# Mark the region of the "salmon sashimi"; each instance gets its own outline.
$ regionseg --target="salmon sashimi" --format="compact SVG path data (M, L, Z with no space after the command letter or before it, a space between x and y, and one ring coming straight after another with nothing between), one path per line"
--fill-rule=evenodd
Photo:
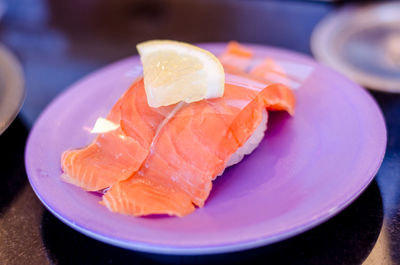
M224 52L220 55L218 57L222 64L226 72L243 76L247 76L248 78L257 80L266 84L278 83L289 84L291 83L291 81L287 74L285 70L281 65L271 58L261 58L257 57L253 54L251 50L240 44L234 41L228 43L227 47Z
M244 73L248 71L250 66L253 61L253 55L252 51L246 48L240 44L234 41L228 43L227 47L223 53L218 56L218 58L222 64L224 68L225 72L234 73L238 74L239 73Z
M144 89L143 79L141 78L134 83L117 102L109 113L107 119L112 122L119 125L119 129L101 134L87 147L82 149L65 151L62 155L61 163L63 172L62 179L67 182L75 185L89 191L98 191L109 187L118 181L123 180L129 177L138 170L148 154L149 148L158 126L175 106L168 106L155 109L148 106Z
M192 212L196 206L202 207L208 197L212 187L212 180L225 168L228 161L238 148L246 142L261 122L263 110L268 109L285 110L292 114L294 110L294 97L291 91L285 86L278 84L266 86L262 83L242 77L227 74L224 97L206 100L184 105L166 122L162 125L149 150L149 154L138 171L129 178L113 185L103 197L102 203L111 211L138 216L153 214L165 214L183 216Z
M224 94L221 98L208 99L190 103L179 103L165 107L153 108L148 106L143 78L137 79L112 108L106 119L117 127L99 134L89 146L83 148L65 151L62 155L61 162L63 173L61 177L64 181L80 187L88 191L104 191L101 203L114 212L138 216L154 214L165 214L179 216L184 216L194 211L196 207L203 207L212 189L212 181L223 172L226 167L240 161L244 154L248 154L259 144L264 134L268 115L266 110L282 110L294 114L295 99L291 90L284 85L273 83L265 78L267 72L277 72L284 77L284 71L270 59L254 61L252 52L236 42L231 42L224 53L219 56L226 72ZM238 155L256 133L257 139L252 150Z

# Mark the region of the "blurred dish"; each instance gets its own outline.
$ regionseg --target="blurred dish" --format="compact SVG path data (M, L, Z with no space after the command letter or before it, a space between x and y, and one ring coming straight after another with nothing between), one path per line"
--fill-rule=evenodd
M13 54L4 46L0 44L0 134L5 131L17 115L23 103L25 95L24 82L23 73L22 68L17 60Z
M311 42L311 49L316 58L322 62L334 68L364 86L374 90L400 93L400 2L390 2L363 6L349 6L339 10L330 15L319 24L315 29L312 35Z

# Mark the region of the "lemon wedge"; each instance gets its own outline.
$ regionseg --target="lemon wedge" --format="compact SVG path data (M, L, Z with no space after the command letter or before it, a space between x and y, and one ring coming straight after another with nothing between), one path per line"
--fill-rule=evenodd
M181 42L168 40L153 40L144 42L138 44L137 47L143 67L145 89L149 106L154 107L166 106L183 101L189 103L210 98L221 97L224 92L224 70L219 60L210 52L193 45Z

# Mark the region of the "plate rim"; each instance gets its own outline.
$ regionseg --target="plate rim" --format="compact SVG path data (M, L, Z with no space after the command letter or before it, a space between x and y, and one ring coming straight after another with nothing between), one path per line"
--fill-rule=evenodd
M0 64L0 72L9 72L9 76L6 78L4 78L6 85L4 86L8 87L8 90L18 88L19 92L18 99L17 101L13 102L11 110L7 114L7 118L2 125L0 123L0 135L5 132L17 116L21 109L25 101L27 92L25 88L25 84L24 71L16 56L5 45L0 43L0 56L3 60L7 62L6 64Z
M176 255L188 255L225 253L250 249L281 241L288 238L298 235L315 227L335 216L353 202L369 185L374 178L380 167L385 156L387 141L387 131L386 126L382 112L374 98L363 88L346 77L325 66L314 61L310 56L281 48L264 45L247 43L242 44L252 47L257 47L261 49L278 50L290 56L294 56L305 60L332 74L336 77L354 86L367 98L377 111L377 115L382 122L384 134L382 138L383 143L381 153L377 161L377 165L370 176L363 181L363 185L355 192L350 195L339 204L332 211L326 212L313 218L312 220L304 221L304 224L298 226L284 232L278 232L272 235L262 237L252 240L245 240L216 245L196 246L178 246L148 243L136 240L134 241L120 239L96 233L85 227L77 225L72 221L65 218L52 208L38 192L37 188L30 177L30 173L29 158L29 145L36 129L49 109L75 88L76 90L80 83L92 78L93 76L98 75L120 63L137 58L137 56L131 56L105 66L85 76L68 87L58 95L55 99L51 101L41 113L35 123L28 137L25 149L25 164L29 182L36 195L48 210L64 223L69 226L90 237L109 244L127 249L152 253ZM227 45L223 42L217 42L213 43L201 43L200 46L217 45Z

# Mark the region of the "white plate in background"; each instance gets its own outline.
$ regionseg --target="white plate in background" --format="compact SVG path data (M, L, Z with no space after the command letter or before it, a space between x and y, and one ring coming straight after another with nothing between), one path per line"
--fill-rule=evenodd
M344 74L355 81L366 87L374 90L398 93L400 93L400 2L387 2L383 3L358 6L355 5L347 6L334 12L321 21L314 30L311 39L311 48L316 59Z
M2 134L15 118L22 106L25 97L24 80L22 68L14 55L4 46L0 44L0 134Z

